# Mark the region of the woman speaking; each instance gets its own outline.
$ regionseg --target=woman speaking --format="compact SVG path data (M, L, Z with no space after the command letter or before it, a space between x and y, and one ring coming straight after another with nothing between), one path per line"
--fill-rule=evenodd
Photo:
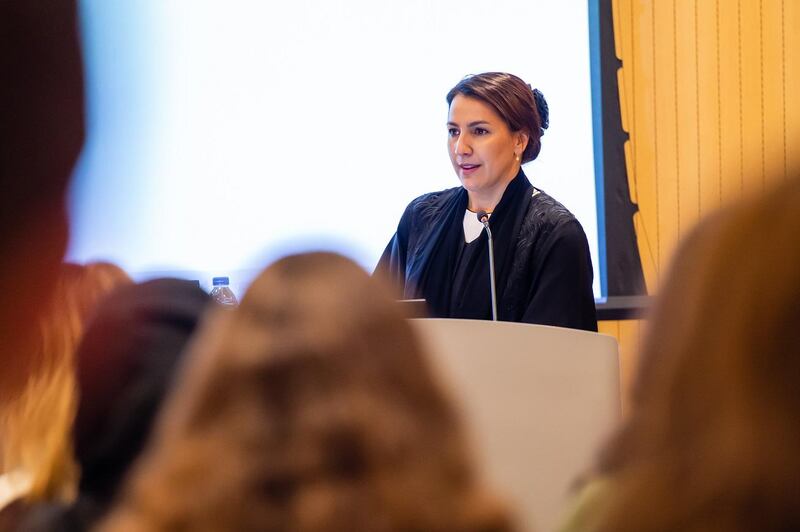
M548 126L548 107L541 93L511 74L492 72L466 77L447 94L449 109L447 125L449 156L462 186L419 196L408 205L393 236L379 262L377 271L400 283L405 298L425 298L433 317L492 319L492 306L487 233L476 213L486 213L493 240L498 320L544 324L596 331L597 326L592 286L593 272L587 240L581 225L565 207L530 183L520 166L538 157L543 132Z

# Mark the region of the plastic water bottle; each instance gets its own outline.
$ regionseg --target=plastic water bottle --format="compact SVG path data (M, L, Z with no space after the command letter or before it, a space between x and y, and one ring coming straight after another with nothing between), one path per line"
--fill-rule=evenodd
M238 303L238 302L233 292L229 286L229 277L214 277L212 281L213 287L209 295L219 304L229 307L235 307Z

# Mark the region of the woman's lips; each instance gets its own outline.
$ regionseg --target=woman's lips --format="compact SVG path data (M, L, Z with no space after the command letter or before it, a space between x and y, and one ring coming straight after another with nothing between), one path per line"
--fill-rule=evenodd
M475 172L480 166L481 165L475 164L460 164L459 167L461 169L462 175L469 175Z

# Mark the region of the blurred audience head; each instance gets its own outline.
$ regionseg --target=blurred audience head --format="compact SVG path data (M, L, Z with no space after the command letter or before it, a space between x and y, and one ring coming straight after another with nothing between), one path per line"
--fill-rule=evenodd
M80 399L75 426L76 455L81 469L80 491L104 502L113 496L124 474L143 448L186 346L204 314L210 298L195 282L175 279L156 279L121 289L105 301L86 333L77 354L77 370Z
M77 477L72 456L71 433L76 403L75 366L74 355L87 323L91 318L99 302L118 286L132 283L127 274L117 266L107 263L92 263L87 265L63 264L50 301L39 317L39 335L36 347L20 363L27 378L20 385L21 391L2 406L2 451L4 471L24 471L31 479L31 487L26 497L30 500L70 499L74 495Z
M33 506L26 511L23 518L17 518L17 525L25 530L35 531L56 530L88 530L108 509L124 477L144 446L150 434L154 420L187 344L206 309L209 297L195 282L173 279L159 279L122 287L102 302L88 327L76 354L79 400L74 428L75 453L81 473L77 499L74 503Z
M480 487L457 417L391 294L350 260L326 252L287 257L273 264L255 280L235 312L221 312L198 337L150 449L104 529L117 530L408 531L497 531L510 529L507 516Z
M700 226L679 251L661 295L645 341L629 419L609 445L600 461L598 472L611 479L609 505L597 517L598 531L713 530L794 530L800 528L800 397L798 392L800 331L800 177L761 198L753 199L719 215Z
M0 300L0 339L2 343L3 369L0 373L0 401L18 391L18 383L25 381L24 370L16 364L25 359L35 338L36 317L49 298L67 242L65 196L70 174L84 140L82 67L77 23L76 4L74 0L51 2L24 0L0 0L0 146L0 276L4 286Z

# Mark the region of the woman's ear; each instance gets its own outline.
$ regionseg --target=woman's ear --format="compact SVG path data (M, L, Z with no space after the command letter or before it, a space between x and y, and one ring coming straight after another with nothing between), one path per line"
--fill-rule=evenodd
M529 134L523 131L519 131L515 133L515 148L521 156L524 152L527 146L529 139Z

